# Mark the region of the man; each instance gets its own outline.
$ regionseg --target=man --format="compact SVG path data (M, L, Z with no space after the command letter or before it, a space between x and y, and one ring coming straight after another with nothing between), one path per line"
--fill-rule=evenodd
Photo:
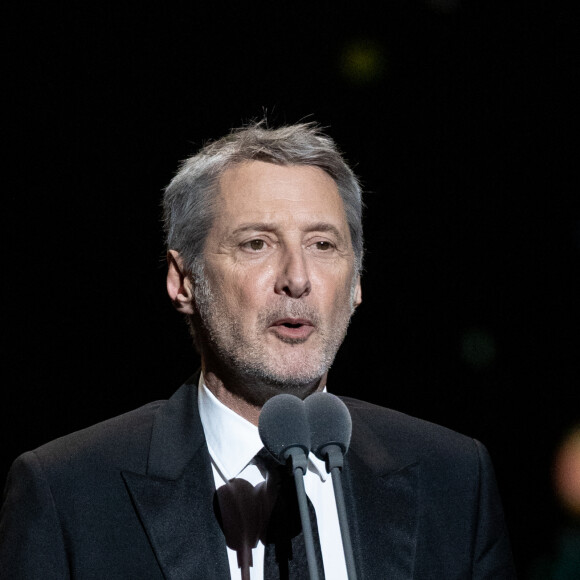
M275 394L290 393L303 398L326 387L327 372L345 335L351 315L361 301L360 275L363 255L361 195L358 182L330 139L308 124L270 130L257 123L206 146L184 164L165 192L164 207L168 249L167 289L174 306L187 317L203 368L167 401L161 401L55 441L17 459L9 475L0 521L0 574L1 578L244 578L284 577L285 566L290 566L291 577L308 577L294 549L290 562L274 558L267 530L274 524L276 509L257 524L255 537L232 538L226 497L244 489L244 500L235 508L243 511L272 474L260 453L262 446L256 427L262 405ZM352 399L345 399L354 425L343 476L358 578L393 578L514 578L509 546L489 457L480 443L435 425ZM311 456L304 483L315 512L324 576L329 580L347 578L332 484L321 462ZM232 528L234 533L263 508L257 507Z

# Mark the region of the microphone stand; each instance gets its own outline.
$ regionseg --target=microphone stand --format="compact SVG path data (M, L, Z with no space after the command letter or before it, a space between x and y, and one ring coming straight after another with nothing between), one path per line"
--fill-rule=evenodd
M356 571L348 522L341 478L341 473L344 462L343 452L339 445L331 444L324 447L321 452L325 459L327 472L331 474L334 490L338 516L348 577L351 580L357 580Z
M319 580L318 570L311 523L304 483L304 477L307 468L308 458L303 449L296 447L290 447L283 455L289 464L292 470L296 487L297 496L307 558L310 578L312 580Z

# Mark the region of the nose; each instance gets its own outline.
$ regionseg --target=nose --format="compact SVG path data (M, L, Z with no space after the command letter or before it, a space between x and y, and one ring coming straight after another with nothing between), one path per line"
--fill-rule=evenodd
M275 290L277 294L284 294L292 298L300 298L309 294L311 289L311 284L309 276L308 266L301 247L294 249L287 248L282 255L278 276L277 275Z

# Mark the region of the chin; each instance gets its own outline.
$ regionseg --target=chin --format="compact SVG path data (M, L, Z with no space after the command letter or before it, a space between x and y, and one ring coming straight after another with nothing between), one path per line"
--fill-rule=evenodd
M242 385L248 385L248 389L243 395L245 399L257 406L261 406L273 396L284 393L291 394L303 399L317 390L327 370L326 368L305 372L302 368L299 373L294 369L246 367L241 372L242 376L238 385L245 390Z
M311 391L313 385L318 386L321 380L327 373L333 363L336 352L332 350L325 351L310 349L309 352L300 352L296 350L277 355L273 355L261 365L265 380L269 379L277 385L288 390L294 389Z
M277 369L270 372L265 372L261 374L260 379L265 383L269 384L282 392L290 392L303 393L310 392L318 386L321 380L328 370L325 368L320 368L306 373L303 368L299 373L290 369Z

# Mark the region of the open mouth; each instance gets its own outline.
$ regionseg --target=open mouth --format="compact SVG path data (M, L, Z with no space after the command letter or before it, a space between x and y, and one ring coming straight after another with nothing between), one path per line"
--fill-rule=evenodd
M271 327L280 338L297 339L307 339L314 330L314 325L310 320L302 319L287 318L285 319L281 319L274 322Z
M284 318L286 319L281 319L274 322L273 326L282 326L288 328L299 328L303 326L313 326L312 322L306 319L290 318Z

